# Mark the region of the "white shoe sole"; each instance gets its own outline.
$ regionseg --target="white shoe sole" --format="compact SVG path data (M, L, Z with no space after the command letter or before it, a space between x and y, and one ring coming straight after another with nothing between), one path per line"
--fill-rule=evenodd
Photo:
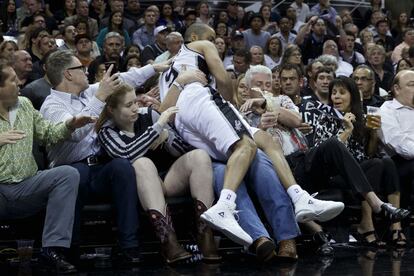
M317 214L309 210L310 211L304 211L300 212L295 215L296 219L296 221L301 223L316 220L322 222L328 221L334 218L342 212L344 208L344 204L340 205L339 205L334 208L330 208L319 214Z
M244 246L250 246L253 242L252 238L246 233L246 234L250 239L251 240L246 240L236 235L232 232L227 229L223 228L215 223L213 219L207 214L203 213L200 217L206 222L208 226L223 233L224 235L234 242L235 242Z

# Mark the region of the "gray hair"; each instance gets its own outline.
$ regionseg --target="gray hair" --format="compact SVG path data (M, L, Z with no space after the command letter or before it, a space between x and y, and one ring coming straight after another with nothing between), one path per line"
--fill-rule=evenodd
M174 39L178 39L177 38L181 40L181 42L184 42L184 39L181 33L177 32L173 32L169 33L166 37L166 43L167 43Z
M60 50L62 51L57 51L51 54L50 55L47 60L46 65L47 71L46 73L49 80L52 85L52 87L56 87L57 86L61 83L63 79L64 71L71 66L72 63L74 58L74 54L69 50Z
M329 64L335 64L337 68L338 64L338 61L336 57L332 55L326 54L319 56L316 60L320 62L324 65Z
M110 32L106 34L104 40L105 43L106 41L106 40L110 38L115 37L119 38L122 41L120 42L124 42L124 37L120 34L117 32Z
M250 66L245 75L245 81L248 88L251 88L252 83L253 75L260 73L268 74L271 80L272 78L272 72L268 67L261 65L253 65L255 66Z

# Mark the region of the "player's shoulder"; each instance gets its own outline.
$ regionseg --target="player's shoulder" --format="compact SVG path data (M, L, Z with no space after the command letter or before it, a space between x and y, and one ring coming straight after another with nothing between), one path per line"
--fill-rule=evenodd
M200 40L198 41L194 41L188 44L187 45L188 48L194 51L199 52L204 52L205 49L208 49L212 47L215 47L215 45L211 42L207 40Z

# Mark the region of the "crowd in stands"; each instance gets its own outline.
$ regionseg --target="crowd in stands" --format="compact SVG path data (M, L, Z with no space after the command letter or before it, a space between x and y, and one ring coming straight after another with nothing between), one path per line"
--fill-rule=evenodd
M221 230L233 240L247 246L263 262L276 256L297 260L295 239L303 232L311 233L318 255L334 254L330 235L320 223L334 218L348 203L320 200L308 195L332 188L350 192L361 205L361 219L353 235L364 245L379 248L387 245L403 249L408 243L401 221L409 218L414 177L414 28L411 18L414 11L392 14L386 8L387 1L371 0L371 7L364 13L346 8L335 9L328 0L320 0L308 5L302 0L295 0L283 10L270 0L257 1L252 9L244 9L237 0L226 1L225 8L215 12L209 1L201 0L194 7L181 0L166 1L143 8L139 0L3 0L1 4L0 79L0 220L26 217L46 209L42 243L41 260L65 272L75 271L79 255L82 206L96 199L110 198L115 210L121 259L129 263L140 263L139 210L145 210L161 245L160 253L169 264L192 257L178 242L165 198L186 195L194 199L195 238L206 261L217 261L221 259L214 241L212 227ZM208 117L220 116L206 106L200 120L198 108L182 105L189 90L198 91L221 107L236 110L241 119L233 127L240 137L240 143L233 141L227 152L205 150L187 134L199 128L214 129L202 143L216 145L215 138L231 141L226 132L213 127ZM240 210L239 221L228 230L210 225L205 215L216 199ZM374 215L381 215L390 221L388 239L380 239L375 229ZM180 57L192 56L198 70L184 66ZM235 159L243 157L249 162L234 174ZM265 216L260 218L250 197L253 192ZM38 147L45 152L47 165L42 167ZM237 179L234 191L229 191L230 177ZM182 123L185 115L198 123ZM202 91L196 84L203 86L213 88ZM244 119L249 126L244 134Z

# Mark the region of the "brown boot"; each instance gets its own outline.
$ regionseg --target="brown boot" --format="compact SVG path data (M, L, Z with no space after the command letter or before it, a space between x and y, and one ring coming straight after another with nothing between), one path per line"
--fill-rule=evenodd
M260 237L254 241L250 248L251 248L251 251L255 253L258 260L263 262L267 262L269 261L276 256L276 252L275 251L276 247L274 242L268 238L264 236Z
M286 261L297 261L298 257L296 249L296 244L294 239L290 239L288 240L284 240L280 241L279 246L278 254L277 257Z
M222 259L220 255L218 254L216 244L214 238L213 233L210 227L208 227L204 221L200 219L201 214L205 212L207 208L204 203L198 200L195 200L195 205L196 225L197 243L202 254L203 260L211 262L216 262Z
M149 215L151 223L155 230L155 232L161 243L161 252L162 256L166 259L166 262L170 264L182 260L189 259L192 255L183 249L181 245L178 243L175 232L173 227L171 218L168 207L166 205L166 216L163 216L159 211L155 210L148 210Z

